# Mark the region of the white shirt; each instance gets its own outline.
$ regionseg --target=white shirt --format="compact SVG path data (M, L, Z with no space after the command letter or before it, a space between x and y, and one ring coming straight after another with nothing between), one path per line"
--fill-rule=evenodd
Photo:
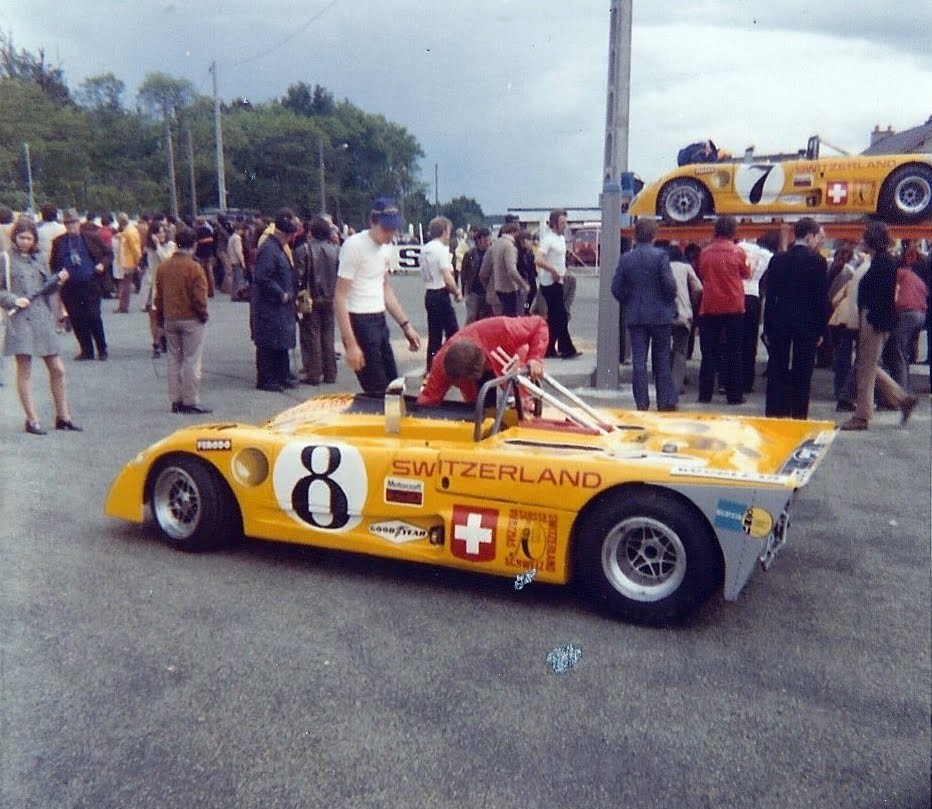
M548 230L541 239L539 245L540 254L544 261L557 270L560 283L566 274L566 242L564 236ZM543 286L551 286L555 281L551 273L543 268L538 268L538 285Z
M448 247L439 239L433 239L422 248L419 259L422 276L428 290L438 290L446 288L446 283L442 273L444 269L453 272L452 257Z
M55 238L67 232L65 225L57 221L46 222L42 220L37 227L39 249L47 267L49 267L51 249L51 245Z
M372 239L367 229L352 236L345 241L340 251L338 277L352 281L347 298L347 308L349 312L357 314L385 312L384 288L385 278L390 269L390 249L388 245L379 245Z

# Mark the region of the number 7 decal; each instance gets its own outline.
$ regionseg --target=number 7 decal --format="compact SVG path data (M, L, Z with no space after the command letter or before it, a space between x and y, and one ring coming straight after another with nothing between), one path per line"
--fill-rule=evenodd
M770 204L776 201L779 197L784 185L784 172L782 166L778 164L737 164L735 170L734 185L736 195L744 202L750 205Z

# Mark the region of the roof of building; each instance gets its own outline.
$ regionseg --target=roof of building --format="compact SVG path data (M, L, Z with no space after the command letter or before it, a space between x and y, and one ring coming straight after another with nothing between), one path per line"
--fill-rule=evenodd
M932 141L932 115L924 124L903 131L889 134L867 148L861 153L866 155L885 154L904 154L921 151L925 151L929 148L928 144Z

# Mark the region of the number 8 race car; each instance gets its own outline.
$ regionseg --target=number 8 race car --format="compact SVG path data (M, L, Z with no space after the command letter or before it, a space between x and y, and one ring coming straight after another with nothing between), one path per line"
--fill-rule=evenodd
M822 215L827 214L872 215L891 223L913 224L932 218L932 154L895 154L819 157L819 138L813 135L806 150L796 157L780 156L684 165L646 186L637 194L628 211L633 216L658 216L670 224L689 224L714 215Z
M797 489L806 484L835 436L833 423L691 414L594 410L548 376L537 384L514 371L484 385L477 402L497 393L497 407L448 402L436 407L417 407L399 379L382 400L346 394L313 398L258 426L235 423L202 424L181 429L138 455L115 478L104 506L108 515L140 523L152 517L167 541L181 550L205 550L240 536L311 545L553 583L576 582L585 597L621 618L660 625L686 617L721 587L727 600L735 600L759 563L766 568L787 539L789 506ZM542 416L532 415L523 403L530 394L546 404Z

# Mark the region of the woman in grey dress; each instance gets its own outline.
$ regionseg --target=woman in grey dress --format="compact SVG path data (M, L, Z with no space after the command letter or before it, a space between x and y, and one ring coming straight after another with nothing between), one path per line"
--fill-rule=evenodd
M49 298L54 289L42 294L52 277L39 251L37 231L33 221L22 217L12 227L10 259L0 268L0 305L16 313L8 319L2 355L15 357L17 391L26 417L25 432L36 435L46 434L38 419L31 383L32 357L42 356L48 370L51 390L56 412L55 428L59 430L81 431L71 420L66 395L64 366L59 355L58 338ZM59 281L67 281L68 273L65 269L59 275Z

